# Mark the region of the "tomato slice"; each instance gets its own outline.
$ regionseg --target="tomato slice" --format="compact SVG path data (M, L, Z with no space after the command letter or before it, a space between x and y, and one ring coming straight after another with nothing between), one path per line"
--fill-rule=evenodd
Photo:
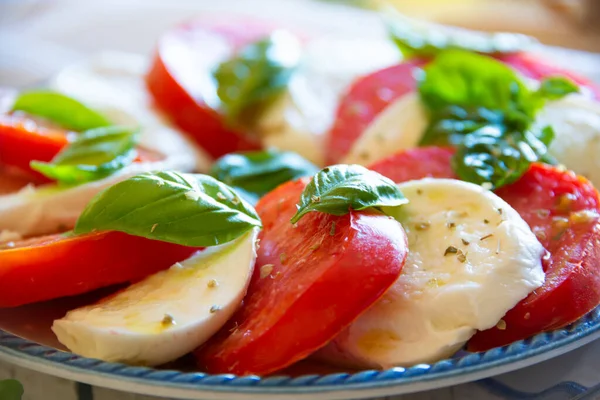
M455 151L453 148L432 146L430 147L423 147L406 150L378 161L368 167L368 168L381 174L391 179L397 183L429 177L438 178L447 178L458 179L451 166L451 158Z
M349 89L347 93L343 96L337 110L335 121L326 138L326 165L336 164L348 153L352 146L378 114L394 101L416 89L415 69L425 63L421 59L407 62L383 69L358 79Z
M159 40L153 63L146 77L146 83L156 105L172 119L174 123L189 135L212 156L216 158L228 153L238 151L259 149L260 145L257 141L240 132L226 126L220 113L209 104L215 104L208 99L217 99L211 76L212 69L237 48L265 36L274 28L270 25L246 19L236 19L224 21L211 21L204 19L182 25L168 32Z
M515 183L499 189L496 193L514 208L529 225L547 251L547 255L542 261L546 277L544 285L533 292L505 315L503 319L506 323L505 329L493 328L476 334L469 343L469 350L482 351L523 339L538 333L559 328L575 321L600 304L600 196L591 183L571 172L543 164L533 164L527 172ZM427 177L456 178L449 163L453 150L449 148L424 147L409 150L392 156L373 164L370 168L387 176L396 182Z
M106 232L75 236L53 235L30 239L12 243L0 243L0 307L12 307L67 296L79 294L115 284L135 281L166 268L188 257L198 249L148 239L119 232Z
M526 174L515 183L497 190L497 194L514 207L528 224L549 253L542 261L546 277L544 285L532 293L506 314L503 319L506 323L505 329L493 328L476 334L468 344L471 351L481 351L513 342L541 332L560 328L577 320L600 304L600 199L598 193L591 183L573 173L546 165L534 164Z
M588 88L596 99L600 99L600 86L594 83L590 80L565 69L553 65L549 62L538 56L530 53L514 53L512 54L505 54L496 56L496 58L509 65L516 70L527 77L538 80L551 76L562 75L571 79L579 85Z
M354 212L340 217L316 212L306 215L294 227L290 222L301 194L309 180L306 178L284 184L262 198L256 208L263 222L263 228L255 271L242 307L224 328L203 347L195 352L199 366L215 373L266 374L278 370L306 357L332 339L380 297L399 276L407 255L407 241L404 231L398 222L382 214L374 212Z
M31 174L37 181L46 182L50 180L29 167L31 161L35 160L47 162L51 160L62 148L68 144L68 139L65 131L54 129L48 129L40 126L33 120L23 116L17 115L0 115L0 164L18 168Z

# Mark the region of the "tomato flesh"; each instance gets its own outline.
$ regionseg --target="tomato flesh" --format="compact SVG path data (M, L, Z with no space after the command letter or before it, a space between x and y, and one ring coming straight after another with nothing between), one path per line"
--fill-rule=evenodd
M496 193L514 207L529 225L550 255L542 260L546 277L544 285L533 292L505 315L506 329L493 328L476 334L469 343L469 350L480 351L514 342L540 332L560 328L575 321L600 304L600 199L597 191L586 179L548 165L534 164L526 174L515 183L499 189Z
M290 222L301 194L309 180L302 179L282 185L261 199L256 208L263 222L263 228L255 271L242 307L224 328L204 346L195 352L199 366L213 373L266 374L278 370L306 357L332 339L382 295L399 276L407 255L407 241L404 231L398 222L382 214L374 212L353 212L341 217L315 212L307 214L294 227Z
M588 79L580 76L568 70L555 66L536 55L528 53L514 53L510 54L498 55L496 58L509 65L516 70L527 77L538 80L553 76L561 75L569 78L579 85L588 88L596 99L600 99L600 86Z
M50 180L37 172L30 168L30 162L34 160L48 162L65 146L68 144L68 139L65 131L53 129L47 129L38 125L35 121L26 117L18 115L0 115L0 164L18 168L26 172L31 174L36 181L47 182Z
M72 296L115 284L135 281L169 267L176 262L185 259L199 249L138 237L119 232L105 232L75 236L53 235L30 239L12 243L0 243L0 307L12 307L67 296Z
M383 159L371 164L368 168L389 178L398 183L402 182L430 177L435 178L447 178L458 179L455 174L451 166L451 159L455 151L453 148L432 146L409 149Z
M367 127L384 108L401 97L416 90L417 85L414 75L416 68L424 64L422 60L407 62L380 70L359 79L353 84L342 98L337 110L334 124L327 134L326 143L326 164L331 165L339 162L350 150L355 141L362 135Z
M182 25L165 34L159 41L153 63L146 77L146 83L157 107L168 115L178 127L191 136L209 155L216 158L231 152L261 149L258 141L241 132L227 126L218 110L211 107L207 98L215 98L216 94L210 74L213 68L234 50L268 34L272 29L270 25L246 20L238 20L223 22L213 22L205 19Z

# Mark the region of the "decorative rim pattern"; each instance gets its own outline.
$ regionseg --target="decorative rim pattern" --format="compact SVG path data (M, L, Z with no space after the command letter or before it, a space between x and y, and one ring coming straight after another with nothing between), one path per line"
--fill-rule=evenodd
M0 353L21 356L28 356L40 361L65 368L79 370L88 374L102 374L138 383L217 392L230 392L267 393L272 394L302 392L323 392L341 390L356 390L403 386L411 383L450 378L467 373L472 373L534 357L545 352L569 346L585 338L592 339L600 336L600 306L577 322L565 328L542 334L482 353L469 353L455 358L443 360L433 364L421 364L406 368L398 367L381 371L369 370L352 373L336 373L324 375L304 375L296 377L284 376L271 376L263 378L256 376L237 376L229 374L214 375L198 372L182 372L174 370L160 370L144 367L133 367L117 363L109 363L94 359L86 358L35 343L0 330Z

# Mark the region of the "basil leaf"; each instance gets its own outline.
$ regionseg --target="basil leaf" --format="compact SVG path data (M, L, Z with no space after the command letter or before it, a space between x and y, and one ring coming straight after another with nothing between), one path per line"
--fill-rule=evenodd
M420 141L420 145L450 145L458 147L453 159L454 170L461 179L477 183L489 183L496 188L515 181L526 171L531 162L552 160L546 152L554 136L551 127L540 127L535 125L535 115L543 107L547 100L556 99L578 90L577 86L565 78L557 77L544 80L537 91L532 90L508 67L486 56L454 50L442 53L424 69L419 86L421 98L429 113L430 123Z
M317 211L335 215L345 215L351 210L361 210L369 208L397 207L409 203L393 181L375 172L358 165L345 165L341 164L328 167L318 172L302 193L297 212L290 221L295 223L306 214L313 211Z
M227 121L231 124L243 120L249 114L254 114L271 101L284 90L300 60L300 45L298 40L290 34L284 31L276 31L264 39L246 46L234 57L220 64L214 72L214 78L217 83L217 94L221 101L221 107Z
M404 58L419 57L430 57L435 56L444 50L457 49L487 54L510 53L521 51L537 43L534 38L521 34L503 32L491 33L478 32L460 28L443 26L423 21L416 20L405 16L390 8L383 16L389 35L401 52Z
M74 231L78 234L96 231L119 231L138 236L187 246L202 247L222 244L235 239L256 226L261 226L261 222L255 210L226 185L207 175L170 172L157 172L138 175L116 184L99 194L90 202L77 221Z
M66 184L78 184L100 179L110 175L132 163L137 154L135 149L138 139L138 132L127 127L113 126L88 130L79 135L76 139L54 157L51 163L31 161L31 168L50 178Z
M543 98L552 100L559 99L569 94L579 92L579 88L576 83L567 78L559 76L545 78L541 83L539 88L536 93L539 96Z
M300 177L313 175L318 171L317 167L296 153L292 152L283 152L275 150L235 153L226 155L217 160L213 166L210 174L214 177L238 190L242 193L248 193L257 198L262 196L281 184Z
M67 129L79 132L101 127L111 126L111 122L99 113L93 110L76 100L62 94L51 91L31 91L22 93L18 96L12 108L13 111L22 111L32 115L45 118Z
M21 400L24 393L24 390L22 384L16 380L12 379L4 380L0 381L0 400Z

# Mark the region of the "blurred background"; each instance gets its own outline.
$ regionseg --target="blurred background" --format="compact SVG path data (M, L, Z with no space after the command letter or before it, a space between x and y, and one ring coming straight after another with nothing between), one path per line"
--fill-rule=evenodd
M289 24L352 35L383 35L377 14L371 10L386 4L393 6L405 14L429 20L473 29L515 31L535 36L545 44L570 48L591 53L600 53L600 0L323 0L160 0L0 0L0 85L25 86L38 84L67 63L96 51L110 49L149 54L159 34L176 23L207 11L234 11L240 13L256 14L260 9L260 16L282 20ZM557 52L553 57L564 66L587 73L600 80L600 61L582 52Z

